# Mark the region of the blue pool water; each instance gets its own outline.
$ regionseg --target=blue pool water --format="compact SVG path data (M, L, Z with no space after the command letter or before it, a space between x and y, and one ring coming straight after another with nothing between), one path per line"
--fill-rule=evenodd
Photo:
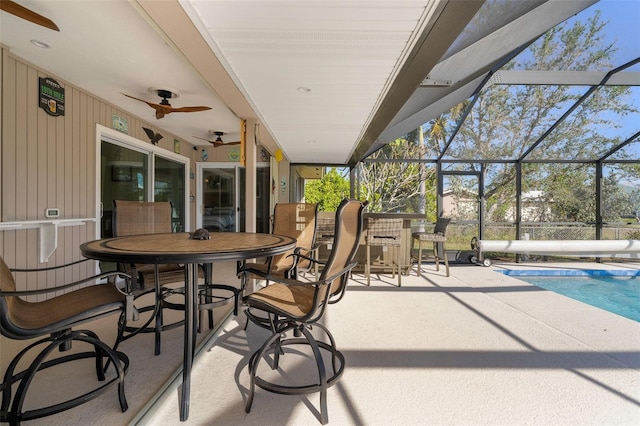
M591 305L631 319L640 322L640 271L577 271L573 270L563 271L529 271L511 270L502 272L510 275L541 288L561 294Z

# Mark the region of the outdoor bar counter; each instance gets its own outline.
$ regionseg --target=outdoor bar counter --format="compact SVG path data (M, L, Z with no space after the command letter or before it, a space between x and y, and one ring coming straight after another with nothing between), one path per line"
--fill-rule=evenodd
M358 272L363 272L366 261L366 254L365 237L369 218L380 218L403 219L402 234L402 242L399 257L399 262L403 273L407 272L411 267L412 229L412 223L425 219L425 214L405 213L364 213L363 234L362 232L361 244L356 255L356 259L359 263L354 270ZM325 232L331 232L333 220L335 214L331 212L319 212L318 235L318 240L322 244L320 248L320 259L326 259L328 255L328 244L331 240L330 236L326 236ZM383 251L383 247L374 245L371 249L371 256L372 260L379 259L382 255L388 262L387 256L391 256L391 250ZM389 267L389 273L392 271Z

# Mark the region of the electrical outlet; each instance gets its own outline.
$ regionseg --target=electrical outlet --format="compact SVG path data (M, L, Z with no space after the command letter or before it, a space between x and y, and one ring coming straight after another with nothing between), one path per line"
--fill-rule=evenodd
M59 217L60 213L59 209L55 208L47 208L45 211L45 216L48 218L55 218Z

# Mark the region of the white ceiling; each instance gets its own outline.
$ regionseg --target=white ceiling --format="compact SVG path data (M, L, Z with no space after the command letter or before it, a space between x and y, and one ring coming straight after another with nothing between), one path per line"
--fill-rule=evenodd
M295 162L305 161L310 157L319 162L346 162L380 98L384 95L387 83L394 75L438 2L426 0L348 1L224 1L190 0L183 5L214 51L224 57L227 67L243 84L244 90L266 126L286 148L287 155Z
M273 152L280 146L288 160L297 163L351 164L388 141L404 134L467 95L469 82L477 79L506 54L564 19L592 4L594 0L522 0L518 2L492 0L486 3L513 9L490 28L485 23L484 45L473 41L444 56L461 34L483 1L407 0L145 0L78 1L18 0L19 4L51 19L61 28L57 33L0 11L0 42L17 56L78 87L195 145L204 143L193 136L210 138L209 129L230 133L225 140L238 140L239 118L256 119L260 124L259 141ZM161 101L149 87L177 90L181 97L170 101L174 107L205 105L213 109L194 113L173 113L156 121L153 108L122 95L124 93L153 102ZM449 88L419 88L420 82L427 76L433 79L455 78ZM39 49L30 43L33 38L51 44L51 49Z

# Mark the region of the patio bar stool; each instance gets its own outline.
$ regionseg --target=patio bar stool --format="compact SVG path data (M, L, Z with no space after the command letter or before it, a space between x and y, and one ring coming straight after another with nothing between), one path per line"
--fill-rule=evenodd
M437 221L433 232L412 232L412 240L418 240L418 253L417 274L420 275L422 258L423 242L433 242L433 255L435 259L436 271L439 271L439 263L441 259L444 262L446 270L446 276L450 277L449 266L446 251L446 231L451 219L449 218L439 218Z
M398 279L398 286L401 287L401 274L399 258L399 253L402 242L402 231L403 219L379 218L368 218L365 240L366 246L366 257L365 272L367 280L367 285L370 285L370 276L372 266L385 269L390 265L392 272L392 278L394 277L397 269ZM378 262L371 262L371 246L383 246L383 251ZM391 248L391 264L387 263L384 256L384 247Z

